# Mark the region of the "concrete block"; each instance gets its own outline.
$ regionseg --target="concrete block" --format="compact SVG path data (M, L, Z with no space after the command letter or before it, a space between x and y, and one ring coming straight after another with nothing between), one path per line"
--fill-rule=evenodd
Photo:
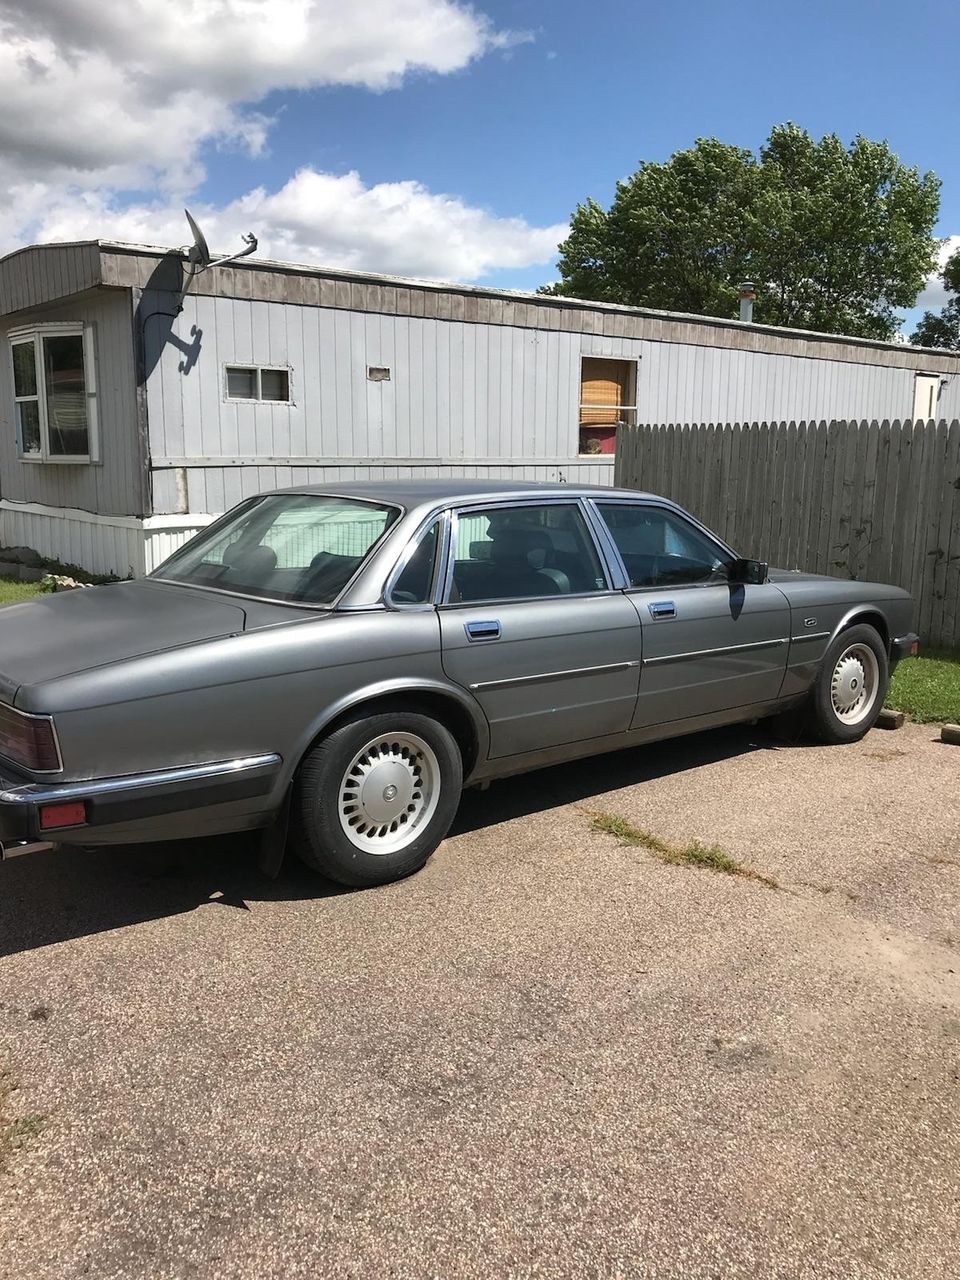
M905 720L905 714L901 711L884 708L881 712L876 722L876 728L891 730L901 728Z
M19 571L20 580L24 582L40 582L47 572L43 567L37 567L21 563Z

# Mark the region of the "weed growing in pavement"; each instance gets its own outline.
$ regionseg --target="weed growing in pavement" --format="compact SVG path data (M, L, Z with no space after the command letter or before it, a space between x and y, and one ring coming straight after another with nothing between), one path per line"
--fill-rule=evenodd
M0 1172L4 1168L7 1157L39 1134L46 1125L46 1117L39 1115L29 1115L10 1120L6 1117L6 1105L17 1087L17 1081L6 1071L0 1071Z
M645 848L667 865L684 865L708 869L716 872L754 880L772 889L781 888L777 881L741 863L724 850L719 844L704 845L696 839L684 845L675 845L652 833L637 827L621 816L602 812L592 812L591 817L591 828L595 833L613 835L624 844Z

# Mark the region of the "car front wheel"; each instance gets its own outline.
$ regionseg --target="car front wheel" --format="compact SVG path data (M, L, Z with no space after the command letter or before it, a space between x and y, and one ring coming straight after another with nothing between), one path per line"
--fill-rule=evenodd
M882 708L889 681L889 661L882 639L875 629L867 624L858 624L842 632L831 645L823 661L811 699L810 720L812 730L820 740L832 743L848 743L861 739L874 724Z
M328 877L350 886L371 886L391 882L419 870L444 838L458 807L462 782L462 761L456 741L445 725L417 712L399 710L376 715L357 714L318 743L306 756L296 780L290 822L294 847L305 863Z

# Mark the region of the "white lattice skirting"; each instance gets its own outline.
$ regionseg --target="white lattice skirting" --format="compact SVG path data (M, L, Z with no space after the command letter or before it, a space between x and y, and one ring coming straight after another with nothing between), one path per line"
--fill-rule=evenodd
M0 499L0 546L28 546L43 556L79 566L91 573L140 576L156 567L175 550L216 517L207 514L167 515L144 517L99 515L77 509L59 508L33 503L21 503Z

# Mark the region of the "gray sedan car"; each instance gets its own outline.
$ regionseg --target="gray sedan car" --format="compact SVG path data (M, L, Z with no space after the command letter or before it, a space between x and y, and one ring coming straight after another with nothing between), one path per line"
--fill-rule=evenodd
M862 737L880 712L892 665L917 647L910 595L896 587L782 571L740 556L673 502L634 491L450 480L295 488L250 498L210 526L146 579L63 593L4 608L0 614L0 836L8 853L39 839L88 847L260 829L266 846L281 850L288 836L308 865L348 885L372 885L405 876L422 866L448 830L464 786L570 759L803 707L818 737L842 744Z

